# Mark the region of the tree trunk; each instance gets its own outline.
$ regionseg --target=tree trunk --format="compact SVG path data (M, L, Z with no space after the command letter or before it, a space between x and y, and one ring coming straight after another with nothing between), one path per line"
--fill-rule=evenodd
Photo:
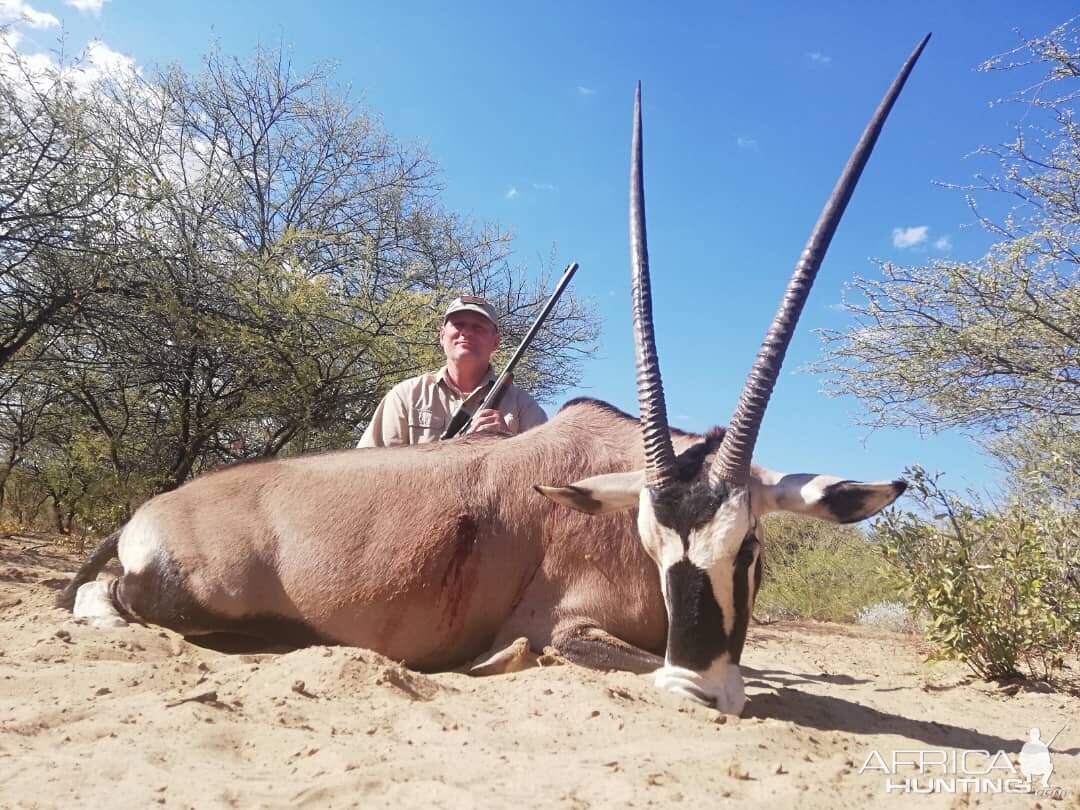
M54 493L52 496L52 511L55 528L58 533L63 534L64 532L64 525L63 516L59 499Z

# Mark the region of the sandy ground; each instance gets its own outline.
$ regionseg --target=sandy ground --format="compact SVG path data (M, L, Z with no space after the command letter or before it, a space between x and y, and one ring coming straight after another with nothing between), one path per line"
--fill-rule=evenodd
M11 538L0 540L0 808L425 807L598 807L741 806L819 808L871 807L1080 807L1080 698L1031 687L1005 688L972 680L959 664L928 664L918 639L886 631L833 625L779 624L752 627L744 661L749 700L742 718L728 717L653 689L648 677L554 665L491 678L413 673L368 650L320 647L279 654L223 654L203 649L156 627L97 630L52 607L56 591L76 567L77 555ZM901 765L888 792L892 758L912 759L912 751L1004 751L1014 764L1031 726L1041 727L1044 740L1067 722L1052 751L1054 795L949 794L947 782L928 795L903 794L898 787L919 774ZM1004 760L969 754L974 769L996 764L992 777L1012 777Z

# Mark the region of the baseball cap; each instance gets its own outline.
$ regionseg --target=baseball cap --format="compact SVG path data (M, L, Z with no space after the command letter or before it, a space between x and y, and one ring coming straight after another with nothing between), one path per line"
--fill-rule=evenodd
M498 329L498 323L495 309L483 298L471 295L463 295L453 300L448 307L444 315L444 322L452 314L463 311L470 311L481 315L489 320Z

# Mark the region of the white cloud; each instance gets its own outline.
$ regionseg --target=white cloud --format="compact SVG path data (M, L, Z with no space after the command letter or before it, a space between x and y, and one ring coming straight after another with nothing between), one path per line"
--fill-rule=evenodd
M953 245L951 239L947 234L937 239L933 244L934 248L942 252L948 253L952 251Z
M516 199L519 195L519 190L515 187L510 187L506 192L504 196L506 200L512 200Z
M88 44L85 53L88 69L95 69L99 75L120 76L138 74L139 70L131 57L113 50L103 42L95 39Z
M14 81L17 92L29 94L32 86L40 82L49 85L62 75L81 96L89 93L95 84L104 79L125 80L142 73L133 59L112 49L100 40L91 40L76 60L60 65L51 53L22 51L23 37L19 32L10 28L0 33L0 43L5 49L0 55L0 72Z
M2 43L5 50L17 51L19 45L23 39L23 35L18 31L13 28L0 29L0 43Z
M23 37L19 31L9 28L0 32L0 43L3 47L0 51L0 72L11 81L17 93L27 99L32 95L31 88L36 81L50 82L56 71L56 64L50 55L46 53L27 54L20 51L19 47L22 43Z
M923 244L927 241L929 226L917 226L906 228L894 228L892 236L893 246L899 248L912 248Z
M132 58L112 49L102 41L94 39L89 42L84 52L83 59L82 71L88 84L107 78L122 79L129 79L141 74L141 70Z
M736 143L739 149L743 149L753 151L758 151L759 148L758 141L754 138L746 136L737 136Z
M556 186L550 183L533 183L532 186L534 190L548 192L553 192L557 190Z
M580 85L576 88L579 95L584 96L591 96L596 93L595 89Z
M814 52L808 52L807 55L811 62L818 64L829 64L832 60L831 56L816 51Z
M105 0L64 0L65 4L72 7L81 12L88 12L96 16L100 16Z
M38 11L23 0L0 0L0 25L5 25L13 23L22 23L31 27L41 29L59 26L59 20L53 15L46 12Z

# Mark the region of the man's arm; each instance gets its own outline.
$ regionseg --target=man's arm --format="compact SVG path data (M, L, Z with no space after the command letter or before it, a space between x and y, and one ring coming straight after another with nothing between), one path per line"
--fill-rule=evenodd
M518 434L544 423L547 419L545 412L528 393L514 386L512 390L512 403L505 397L499 409L486 409L474 414L467 433L487 431L511 435ZM503 407L511 410L502 411Z
M396 388L389 391L377 407L361 439L356 448L381 447L409 444L408 410L404 401L400 396Z
M518 432L523 432L546 422L547 418L546 413L536 401L529 395L525 394L523 398L522 407L519 416L519 428Z

